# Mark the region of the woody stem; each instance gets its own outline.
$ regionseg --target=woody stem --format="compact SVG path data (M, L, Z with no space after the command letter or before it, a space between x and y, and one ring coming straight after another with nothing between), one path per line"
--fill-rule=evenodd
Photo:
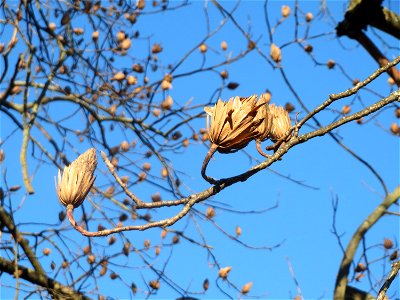
M211 158L214 154L218 148L218 146L214 144L212 144L204 160L202 165L201 174L204 179L211 184L216 184L218 181L215 179L206 175L206 172L207 166Z
M263 156L267 158L271 157L270 156L270 155L267 154L262 150L261 145L261 141L256 141L256 148L259 153Z

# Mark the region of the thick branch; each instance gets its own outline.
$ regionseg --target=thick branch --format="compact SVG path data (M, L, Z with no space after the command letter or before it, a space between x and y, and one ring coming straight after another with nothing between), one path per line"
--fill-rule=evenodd
M398 186L391 194L387 195L383 201L363 222L358 228L351 239L348 245L339 268L339 272L337 278L334 294L334 300L341 300L345 299L346 288L351 264L359 244L362 239L370 228L383 216L390 206L396 202L400 197L400 186Z
M18 277L28 281L32 283L42 287L49 291L49 292L53 297L53 299L75 299L77 300L82 299L89 300L90 298L85 296L80 293L75 291L69 287L61 284L61 283L46 276L45 273L41 273L29 268L27 268L21 265L15 266L13 262L0 257L0 269L3 271L12 275L15 275L15 272L19 272Z

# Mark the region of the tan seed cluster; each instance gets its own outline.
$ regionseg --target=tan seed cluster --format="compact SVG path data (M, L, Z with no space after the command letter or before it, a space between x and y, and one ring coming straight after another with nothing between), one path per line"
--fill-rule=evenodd
M245 98L235 97L226 102L219 100L214 107L204 107L207 114L208 139L215 145L220 153L232 153L245 147L251 140L262 141L269 139L275 141L284 138L291 126L291 122L287 111L282 107L268 104L270 97L268 94L262 94L259 98L255 95Z

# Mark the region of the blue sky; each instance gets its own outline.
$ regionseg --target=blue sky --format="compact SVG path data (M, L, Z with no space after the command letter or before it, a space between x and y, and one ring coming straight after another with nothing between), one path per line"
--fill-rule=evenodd
M250 295L271 299L289 299L298 294L286 260L291 263L303 295L306 299L331 298L342 253L335 237L331 232L333 216L332 199L337 197L339 201L336 225L345 246L358 226L382 200L383 190L373 174L341 148L327 135L295 147L270 168L275 172L303 182L315 188L306 188L265 169L245 182L234 185L194 208L205 213L209 203L243 212L231 213L216 208L215 222L231 235L239 224L243 231L240 241L255 247L281 245L273 250L258 250L246 248L231 240L207 221L199 221L199 225L220 265L233 267L228 279L240 287L251 280L253 285ZM138 25L142 36L151 36L152 42L160 42L165 50L158 56L165 62L175 63L206 35L204 6L208 7L211 30L219 24L221 17L210 2L195 1L188 6L166 14L143 16ZM399 183L399 139L386 131L395 120L392 106L364 125L350 123L335 131L341 140L375 168L391 192ZM346 1L328 1L327 5L334 21L327 15L319 15L319 1L304 1L299 4L303 12L312 12L316 17L311 25L309 36L331 33L304 43L313 45L316 62L325 63L332 58L353 78L364 79L376 69L377 65L365 51L353 41L344 37L338 40L334 33L334 22L341 21ZM282 49L282 65L291 83L310 110L327 99L329 94L340 92L352 86L352 82L341 73L338 66L329 71L325 65L317 65L298 45L290 44ZM291 101L302 118L304 113L281 77L282 76L254 51L242 60L226 67L229 73L229 80L240 83L238 89L222 91L223 100L237 95L244 96L263 93L267 88L272 94L272 102L281 105ZM216 286L218 272L206 250L184 240L172 249L172 255L166 269L167 274L183 288L201 291L204 278L210 279L210 288L204 299L226 298ZM53 181L57 171L52 165L41 165L37 172L32 162L29 172L35 172L34 185L37 194L25 198L23 188L13 196L14 206L23 205L16 215L18 222L56 224L62 207L57 200ZM181 106L191 98L194 105L204 103L220 85L219 74L210 72L203 72L195 75L174 80L170 94ZM374 248L367 253L370 261L378 260L370 266L376 277L374 282L389 270L380 259L386 253L381 245L383 238L392 238L398 246L399 230L398 217L386 216L367 234L366 243ZM185 173L184 182L193 191L198 192L210 186L201 178L200 169L207 150L203 145L192 145L180 154L167 154L176 169ZM263 53L268 56L270 42L264 18L263 1L243 1L233 16L246 30L251 23L250 33ZM219 33L207 40L206 66L222 60L220 56L239 53L247 48L247 42L229 21ZM343 99L332 105L332 110L322 113L318 118L324 125L333 122L343 105L351 104L353 111L378 101L381 95L386 96L392 91L387 81L388 76L384 73L370 86L376 93L361 91L360 96ZM217 178L239 174L256 163L240 152L228 155L216 154L208 168L208 173ZM21 136L17 132L2 145L6 155L7 180L9 185L22 184L19 162ZM121 271L115 267L126 282L135 281L139 288L144 286L143 281L155 279L136 255L130 254L129 264L138 267ZM273 36L274 43L281 46L293 41L295 20L292 15L277 28ZM129 295L119 279L112 281L106 276L98 280L107 295L117 298L130 299ZM129 232L125 234L136 247L141 248L145 239L150 239L153 246L161 243L159 228L143 232ZM173 226L174 230L185 230L185 234L202 241L194 223L189 216ZM196 50L174 74L180 74L201 65L203 56ZM294 2L270 1L269 16L272 25L279 19L281 5L288 4L293 10ZM154 186L143 183L132 189L146 201L156 190ZM3 274L1 293L3 299L14 297L14 289L4 287L14 283ZM159 258L147 257L157 266L162 267L169 254L169 247L165 245ZM175 296L165 282L161 282L161 290L153 297L162 299ZM87 239L71 232L73 251L79 251L79 246L87 244ZM10 134L9 119L1 114L1 139ZM72 108L67 104L50 107L56 118ZM379 32L370 30L366 33L377 42L376 35L382 35L391 45L400 46L393 39ZM220 287L236 299L240 294L219 279ZM99 254L120 250L122 244L118 243L114 246L99 248ZM132 49L133 55L147 48L147 42L137 42ZM77 139L69 141L82 153L90 146L86 143L78 143ZM369 283L366 277L358 283L351 283L356 287L369 290ZM242 211L258 211L276 205L277 207L262 214L246 214ZM205 127L205 119L193 121L192 126L198 130ZM158 218L170 216L177 210L164 210L154 216ZM261 161L252 142L245 150ZM224 55L219 47L221 40L227 41L229 49ZM384 48L389 59L393 59L398 51ZM93 242L106 245L106 238L98 238ZM115 133L115 145L124 138ZM222 3L227 10L234 5L226 1ZM106 171L105 164L99 163L99 170ZM127 258L123 257L118 263L127 264ZM81 127L78 114L76 123L77 129ZM44 258L44 265L49 264L52 259ZM172 195L162 194L164 199L171 199ZM24 226L23 230L33 231L32 227ZM159 165L153 160L154 168L159 170ZM101 203L106 207L113 207L108 203ZM311 129L304 126L302 133ZM302 25L299 35L306 29ZM64 222L60 227L70 226ZM139 293L137 299L145 296Z

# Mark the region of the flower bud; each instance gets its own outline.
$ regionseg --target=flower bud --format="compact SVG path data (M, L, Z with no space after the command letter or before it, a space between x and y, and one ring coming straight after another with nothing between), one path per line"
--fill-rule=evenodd
M74 161L70 165L65 167L62 173L59 169L56 189L59 200L64 206L73 205L75 209L81 205L92 187L95 179L94 172L97 165L97 160L95 148L91 148L81 155Z

